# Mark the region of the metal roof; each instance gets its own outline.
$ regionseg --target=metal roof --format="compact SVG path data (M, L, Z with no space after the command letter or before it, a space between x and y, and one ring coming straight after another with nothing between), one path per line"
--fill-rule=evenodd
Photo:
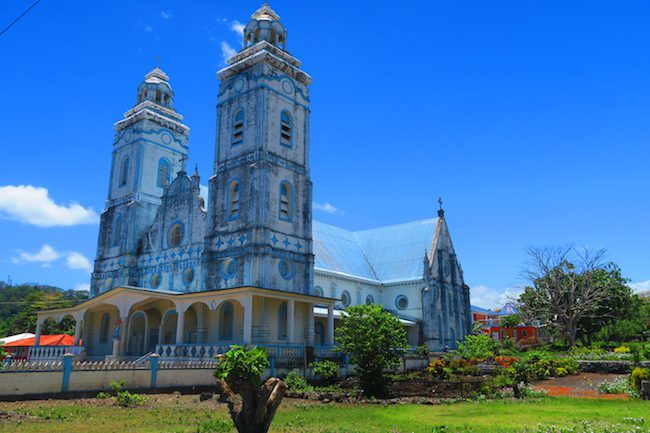
M313 220L313 235L315 262L315 267L320 270L335 272L386 283L423 278L423 265L425 251L431 248L438 218L434 218L401 224L354 232L319 222Z

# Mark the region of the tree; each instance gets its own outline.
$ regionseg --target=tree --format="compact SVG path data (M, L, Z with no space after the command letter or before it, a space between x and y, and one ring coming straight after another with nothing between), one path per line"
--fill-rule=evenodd
M398 317L383 309L375 304L370 305L357 305L346 308L341 325L336 331L336 341L339 346L339 350L349 355L351 363L355 365L362 389L366 395L375 396L384 396L387 392L386 381L384 370L399 364L401 355L407 346L406 332Z
M277 378L270 378L262 384L261 377L264 371L269 365L268 356L264 349L255 346L251 348L244 346L233 345L228 352L217 359L216 375L221 393L226 396L231 417L239 433L267 433L275 414L287 389L285 382Z
M620 291L626 280L621 277L620 269L613 263L603 263L604 250L577 250L573 247L559 247L531 248L526 250L530 260L530 265L522 274L532 284L526 288L518 300L525 319L543 319L564 341L570 347L574 346L579 333L587 331L583 327L590 321L599 320L603 314L611 320L616 316L611 312L603 312L602 307L606 305L611 294Z

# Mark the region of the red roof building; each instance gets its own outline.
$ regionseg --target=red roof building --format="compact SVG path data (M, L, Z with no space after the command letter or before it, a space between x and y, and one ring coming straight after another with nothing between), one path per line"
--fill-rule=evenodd
M26 360L29 356L29 348L34 346L35 337L31 337L24 339L13 341L4 345L3 347L7 353L12 354L12 359L17 360ZM67 334L56 334L54 335L42 335L40 338L40 342L39 346L74 346L74 337Z

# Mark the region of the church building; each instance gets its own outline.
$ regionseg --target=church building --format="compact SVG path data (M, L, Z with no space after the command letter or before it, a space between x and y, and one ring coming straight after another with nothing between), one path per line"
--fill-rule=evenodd
M227 351L230 344L256 344L275 350L309 346L325 351L334 344L334 330L348 306L358 304L378 304L399 317L406 328L410 346L425 344L435 351L454 346L471 332L469 290L453 246L442 205L434 218L355 232L313 221L310 164L310 77L287 49L287 32L278 15L266 3L254 13L244 30L243 47L218 74L220 85L217 102L215 158L207 199L201 196L199 173L187 173L190 129L175 108L176 96L168 76L158 67L149 73L137 88L136 103L115 126L108 195L100 226L90 299L76 307L38 312L36 346L44 320L72 317L77 325L75 344L82 342L86 358L139 357L153 352L170 359L201 359Z

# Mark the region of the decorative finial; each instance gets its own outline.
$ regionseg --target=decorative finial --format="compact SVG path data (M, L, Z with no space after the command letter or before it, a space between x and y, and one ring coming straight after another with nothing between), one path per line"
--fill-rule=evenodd
M188 158L187 155L182 155L179 159L180 165L181 163L181 167L180 171L184 172L186 171L185 168L186 164L185 164Z
M195 167L194 176L199 176L198 169L198 163L195 163Z
M442 197L439 197L438 200L439 208L438 212L438 216L442 218L444 215L443 202Z
M159 54L157 54L156 57L156 65L159 69L161 60L161 55Z

